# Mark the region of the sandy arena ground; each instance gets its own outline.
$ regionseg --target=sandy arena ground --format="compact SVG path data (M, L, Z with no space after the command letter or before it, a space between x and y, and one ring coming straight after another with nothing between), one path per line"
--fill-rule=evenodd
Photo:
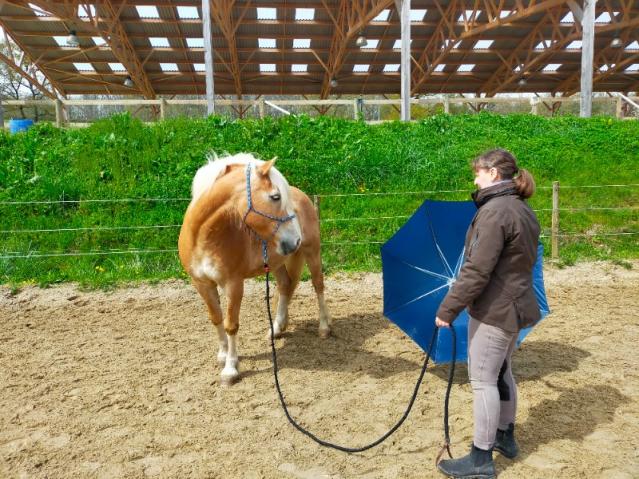
M437 367L428 372L413 411L403 427L383 445L361 454L349 455L319 447L288 425L277 399L272 377L263 300L264 283L249 282L243 305L240 342L242 381L230 388L220 387L216 362L217 341L197 292L184 283L174 282L107 292L84 292L69 284L49 289L27 288L15 295L0 287L0 477L71 478L157 477L172 478L440 478L433 465L442 437L442 404L447 370ZM639 262L629 270L608 264L587 264L560 270L546 270L546 285L553 314L537 327L517 353L514 368L519 381L518 435L523 453L514 463L495 454L500 478L639 478ZM419 349L381 315L381 276L370 274L328 278L328 303L334 318L334 336L324 342L317 337L317 308L309 283L303 283L291 307L291 327L279 344L282 383L293 415L322 438L348 445L360 445L374 440L402 415L424 359ZM472 437L471 396L464 366L459 368L451 406L451 429L454 455L465 455Z

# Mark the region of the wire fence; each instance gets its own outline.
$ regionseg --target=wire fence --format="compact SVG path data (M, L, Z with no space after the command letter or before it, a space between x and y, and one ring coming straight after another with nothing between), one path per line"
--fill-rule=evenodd
M544 232L539 236L551 239L552 257L556 259L559 255L559 238L584 238L627 237L639 235L639 231L561 231L559 223L559 213L609 212L639 211L639 205L566 207L559 207L559 183L555 182L552 186L539 186L538 190L551 190L553 194L553 208L535 208L534 211L540 213L549 212L553 214L549 232ZM449 190L435 190L387 192L335 193L316 194L311 196L319 214L321 225L348 223L368 223L409 219L410 214L397 215L328 217L321 217L321 199L396 196L425 196L437 194L468 193L472 190L464 189L451 189ZM108 249L81 251L41 251L28 249L24 251L9 251L0 249L0 260L29 259L42 258L116 255L158 254L177 253L177 248L159 248L153 249L137 248L129 249L116 248ZM127 225L114 226L87 226L51 228L21 228L0 230L1 235L23 235L47 233L78 233L159 230L178 229L181 224ZM188 202L190 198L171 197L173 198L104 198L19 201L0 201L0 206L13 207L28 205L105 204L168 202ZM388 238L373 238L375 239L351 241L346 240L332 241L323 241L322 245L329 247L364 245L382 245ZM585 185L561 185L561 189L626 188L638 188L639 184L627 184Z

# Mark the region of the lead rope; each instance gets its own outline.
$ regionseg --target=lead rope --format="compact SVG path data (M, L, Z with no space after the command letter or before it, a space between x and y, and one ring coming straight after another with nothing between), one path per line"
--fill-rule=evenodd
M433 346L437 336L439 328L435 328L427 351L426 357L409 403L405 412L398 422L386 433L375 441L364 446L352 448L334 444L319 438L307 430L294 420L290 414L281 389L278 374L277 355L275 345L273 320L271 315L270 298L270 269L268 265L266 242L263 243L264 270L266 274L266 302L271 334L271 344L274 378L281 405L289 422L299 431L320 445L349 453L361 452L372 448L380 444L393 434L403 423L411 411L427 368ZM436 458L436 465L443 455L446 451L451 459L449 428L448 420L449 412L449 401L455 369L456 343L456 333L452 323L450 327L452 338L452 360L449 369L448 381L444 404L444 442Z

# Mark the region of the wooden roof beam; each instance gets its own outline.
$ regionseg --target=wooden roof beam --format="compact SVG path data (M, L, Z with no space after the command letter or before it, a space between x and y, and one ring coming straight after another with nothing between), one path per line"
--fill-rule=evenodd
M331 87L329 83L338 75L347 52L347 43L374 18L383 10L393 5L394 0L340 0L336 11L332 11L324 0L321 1L324 7L335 23L335 28L332 35L329 56L326 62L320 61L326 69L320 92L320 98L324 99L328 97Z
M632 14L633 0L622 0L614 5L608 0L604 0L605 6L611 17L611 24L607 25L609 29L612 27L617 30L618 35L624 46L632 40L636 38L637 34L633 27L638 24L632 21L639 19L639 15L633 16ZM594 70L599 70L603 65L608 65L608 70L598 75L594 75L593 83L603 80L615 73L619 72L624 67L637 60L637 54L627 58L627 53L623 47L619 48L615 48L608 46L597 53L593 61ZM572 75L557 86L553 93L561 92L563 96L570 96L580 90L580 77L581 73L578 68ZM620 10L621 18L614 17L613 12ZM595 25L596 33L602 30Z
M42 65L31 56L28 49L20 41L17 36L0 17L0 26L4 31L6 36L10 38L22 51L30 61L43 75L47 79L54 90L58 92L63 98L67 96L65 90L57 81L55 81ZM2 3L0 3L0 12L2 9Z
M564 46L566 42L562 42L566 37L560 29L553 28L550 44L542 51L535 51L535 47L538 43L549 41L541 31L548 25L556 26L565 12L559 6L547 12L534 29L524 38L507 58L502 58L502 64L486 82L479 88L478 93L485 92L487 96L493 96L515 80L525 77L527 72ZM580 24L576 22L573 27L573 33L580 31Z
M560 5L564 4L569 0L530 0L526 3L522 0L517 1L514 13L504 18L499 18L498 12L502 6L501 0L499 4L495 3L496 0L450 0L444 9L437 0L436 4L441 16L438 25L422 53L416 61L421 68L414 72L412 84L412 94L417 93L421 87L429 78L439 64L443 63L443 61L458 41L472 38L484 33ZM488 22L479 23L478 19L480 11L493 12L488 14ZM459 15L463 15L464 30L458 34L456 27ZM470 11L470 16L465 12Z
M570 42L581 39L581 28L578 23L575 23L575 31L567 35L557 30L558 35L550 48L543 51L536 55L529 57L523 64L522 71L527 72L541 64L551 55L565 48ZM521 77L521 73L513 71L517 63L511 63L512 67L505 70L500 68L500 72L503 76L498 86L494 86L489 90L485 90L488 96L492 96L498 92L503 90L514 81ZM637 17L624 21L619 24L607 24L595 26L596 35L610 31L615 30L621 26L621 28L635 27L639 25L639 15ZM578 82L580 82L580 68L576 76ZM562 90L558 87L551 92L556 93ZM570 78L561 82L566 83ZM574 82L574 74L572 77ZM578 87L575 91L579 91Z
M155 95L153 88L135 51L119 18L120 14L126 3L119 3L117 10L111 0L102 0L98 3L94 4L96 8L96 17L89 21L82 20L78 15L78 6L82 3L76 0L61 2L56 2L41 0L13 0L11 2L29 8L29 3L49 12L61 20L70 22L76 31L87 31L94 36L101 36L111 48L115 57L124 65L137 88L145 98L154 99Z
M212 4L211 15L218 25L227 43L230 59L227 63L222 57L218 57L227 67L234 80L236 94L239 100L242 98L241 70L237 48L236 39L236 33L249 7L251 6L252 0L247 0L243 7L237 20L233 18L233 10L237 2L236 0L211 0Z
M107 43L111 48L116 58L124 65L136 87L145 98L150 99L154 99L156 95L152 85L122 23L119 19L122 8L116 9L115 5L109 0L103 0L97 5L100 23L95 23L94 28L98 33Z
M19 66L11 59L5 55L0 51L0 61L1 61L14 71L20 75L39 90L46 96L54 100L58 98L56 95L48 89L33 76Z

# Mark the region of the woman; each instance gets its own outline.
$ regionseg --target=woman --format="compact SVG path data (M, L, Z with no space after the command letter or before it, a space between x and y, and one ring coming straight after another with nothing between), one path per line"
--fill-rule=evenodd
M483 154L473 161L477 190L472 195L478 210L467 232L465 247L465 261L456 281L440 305L435 322L437 327L449 327L451 323L464 308L468 308L470 318L468 329L468 370L473 391L474 437L470 454L462 458L440 461L438 469L450 477L461 478L476 477L489 478L496 476L492 455L493 448L506 457L513 459L519 452L514 436L517 391L511 368L511 358L520 329L531 326L541 318L532 283L532 272L536 259L540 228L536 216L525 200L533 195L535 188L534 179L528 171L518 168L514 156L506 150L496 149Z

